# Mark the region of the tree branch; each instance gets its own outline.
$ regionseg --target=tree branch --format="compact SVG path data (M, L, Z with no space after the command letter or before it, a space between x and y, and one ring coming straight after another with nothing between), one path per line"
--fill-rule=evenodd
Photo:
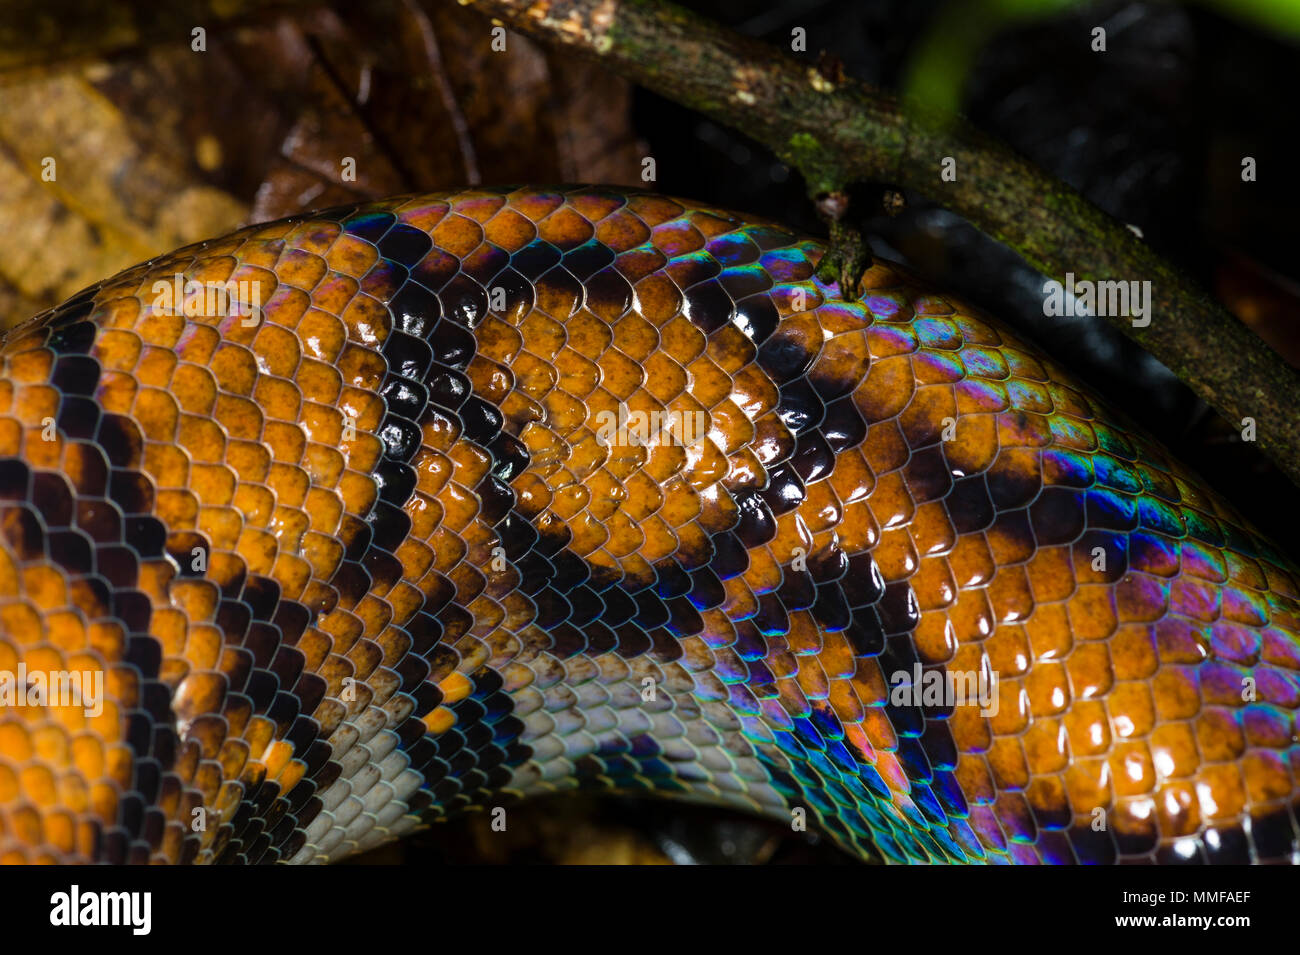
M526 35L597 59L616 72L752 137L802 173L814 198L841 191L854 182L870 181L908 188L941 203L1014 250L1039 271L1063 282L1068 271L1079 281L1151 281L1150 323L1138 328L1122 315L1106 319L1141 345L1239 429L1244 417L1255 419L1259 445L1295 483L1300 484L1300 378L1266 344L1124 226L1012 150L960 120L936 119L902 107L896 96L857 80L836 78L664 1L654 0L458 0ZM956 181L941 179L941 166L948 156L955 162Z

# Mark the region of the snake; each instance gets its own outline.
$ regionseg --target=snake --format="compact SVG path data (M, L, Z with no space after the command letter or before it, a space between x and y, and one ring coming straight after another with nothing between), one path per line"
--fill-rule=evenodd
M776 223L646 191L570 186L485 188L388 198L252 226L130 268L7 332L0 344L0 861L7 863L329 863L472 811L505 821L522 799L567 792L666 797L767 817L871 862L1060 864L1293 862L1297 857L1295 712L1300 704L1300 627L1296 564L1122 413L1001 323L878 256L853 290L817 277L826 245Z

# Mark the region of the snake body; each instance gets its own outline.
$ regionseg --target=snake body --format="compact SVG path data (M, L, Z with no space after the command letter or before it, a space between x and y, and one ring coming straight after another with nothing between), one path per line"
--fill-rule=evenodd
M824 246L781 227L680 200L602 188L483 190L398 198L251 227L129 269L8 333L0 347L0 674L78 672L104 679L99 710L51 698L0 705L0 862L322 862L341 859L468 808L505 809L526 796L580 789L665 794L800 822L862 857L907 862L1291 861L1296 853L1296 709L1300 704L1300 635L1295 568L1226 504L1068 374L1000 325L881 260L865 274L857 301L813 275ZM953 701L954 675L992 693ZM212 287L251 290L242 303L204 295ZM694 436L641 424L703 422Z

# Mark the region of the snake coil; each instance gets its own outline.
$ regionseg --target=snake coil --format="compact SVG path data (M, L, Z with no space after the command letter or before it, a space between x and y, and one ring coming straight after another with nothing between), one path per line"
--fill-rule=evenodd
M1219 498L1047 358L991 320L882 261L871 266L856 303L813 276L824 246L780 227L659 195L582 188L485 190L403 197L251 227L127 270L8 333L0 347L0 862L326 862L369 848L457 811L577 788L663 793L788 819L796 811L849 852L895 861L1071 862L1291 860L1295 856L1300 646L1296 568ZM82 699L52 691L79 675Z

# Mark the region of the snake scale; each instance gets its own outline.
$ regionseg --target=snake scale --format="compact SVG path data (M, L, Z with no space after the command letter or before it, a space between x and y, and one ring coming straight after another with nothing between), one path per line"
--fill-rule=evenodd
M401 197L254 226L129 269L7 333L0 348L0 673L27 675L0 711L0 861L13 862L305 863L338 860L469 808L496 810L527 796L578 789L663 794L798 821L860 857L893 861L1052 863L1293 861L1300 661L1296 568L1224 502L1068 374L999 324L880 260L850 298L813 275L825 247L777 225L654 194L568 187L479 190ZM75 672L103 682L97 707L30 695L34 675ZM702 423L697 433L637 425Z

